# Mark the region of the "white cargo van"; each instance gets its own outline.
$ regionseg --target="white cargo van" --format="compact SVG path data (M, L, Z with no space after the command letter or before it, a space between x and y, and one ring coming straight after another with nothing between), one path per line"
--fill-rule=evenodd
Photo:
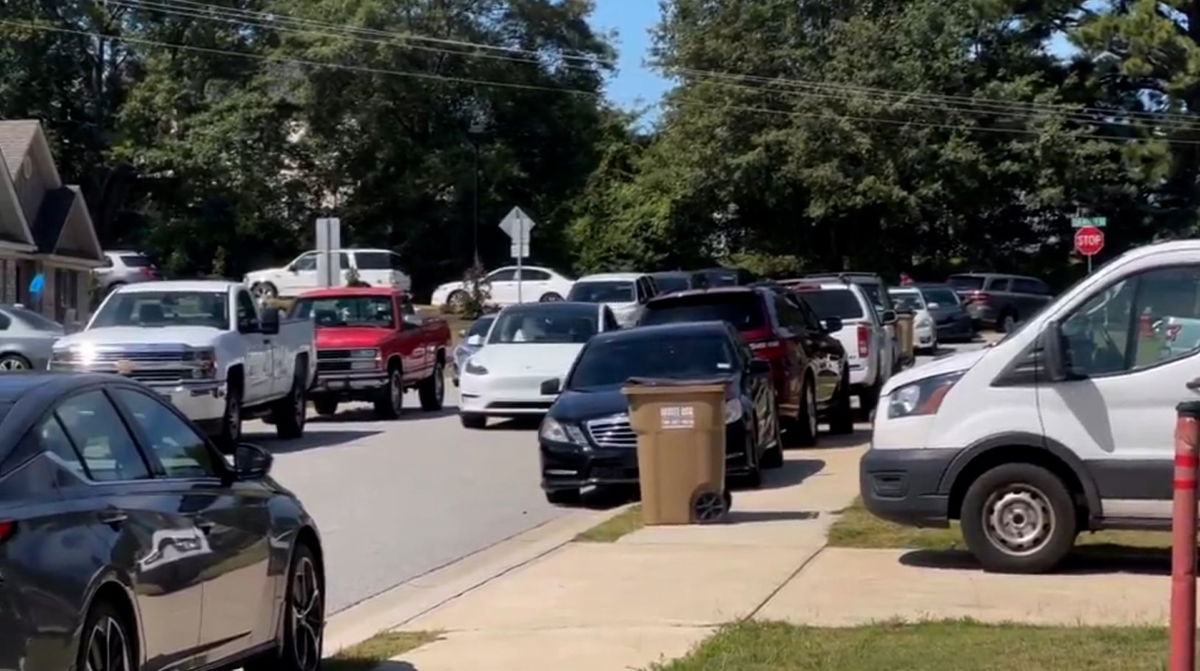
M875 418L872 445L861 462L860 485L865 506L879 517L916 526L946 526L951 519L959 519L967 545L987 570L1035 572L1051 569L1066 555L1079 532L1108 528L1168 528L1172 495L1175 406L1200 397L1200 239L1147 246L1124 254L1074 286L994 347L944 358L899 374L887 383Z

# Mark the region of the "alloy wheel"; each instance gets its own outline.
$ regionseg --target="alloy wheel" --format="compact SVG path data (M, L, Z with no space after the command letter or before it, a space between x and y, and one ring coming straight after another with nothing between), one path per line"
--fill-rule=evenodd
M128 639L121 624L112 617L105 616L99 619L88 634L84 671L131 671L130 647Z
M307 671L315 671L320 664L324 622L324 611L321 590L315 566L310 558L305 556L299 559L292 580L290 603L290 619L292 651L297 668Z
M22 358L14 356L10 356L0 359L0 371L8 372L28 370L32 367Z
M1042 549L1050 539L1056 523L1054 510L1048 497L1040 489L1025 483L1012 483L993 491L988 497L982 509L984 531L990 543L1002 552L1017 557L1031 555Z

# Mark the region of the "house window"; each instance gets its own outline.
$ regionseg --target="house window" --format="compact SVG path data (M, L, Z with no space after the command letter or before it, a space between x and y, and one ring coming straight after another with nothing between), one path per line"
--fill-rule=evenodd
M79 272L68 269L56 269L54 279L54 292L56 296L55 301L56 308L55 312L56 320L62 322L69 316L73 317L77 314L79 291Z

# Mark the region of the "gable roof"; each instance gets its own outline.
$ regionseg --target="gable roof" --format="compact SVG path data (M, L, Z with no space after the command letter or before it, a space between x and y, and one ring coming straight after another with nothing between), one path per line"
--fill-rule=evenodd
M13 180L7 167L7 155L0 149L0 241L17 245L21 247L27 246L33 247L35 243L17 195Z
M9 120L0 122L0 152L4 156L10 176L15 179L20 172L22 164L31 149L40 127L39 122L34 120Z
M76 192L66 186L46 192L32 228L35 242L40 253L49 254L54 253L76 198Z
M82 194L78 186L70 185L48 191L44 197L33 228L38 253L72 258L97 263L103 262L104 256Z

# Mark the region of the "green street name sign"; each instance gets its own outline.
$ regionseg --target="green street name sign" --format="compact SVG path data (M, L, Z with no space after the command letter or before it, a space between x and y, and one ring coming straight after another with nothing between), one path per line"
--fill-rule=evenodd
M1076 217L1072 219L1072 228L1080 228L1091 227L1102 228L1106 227L1107 221L1106 217Z

